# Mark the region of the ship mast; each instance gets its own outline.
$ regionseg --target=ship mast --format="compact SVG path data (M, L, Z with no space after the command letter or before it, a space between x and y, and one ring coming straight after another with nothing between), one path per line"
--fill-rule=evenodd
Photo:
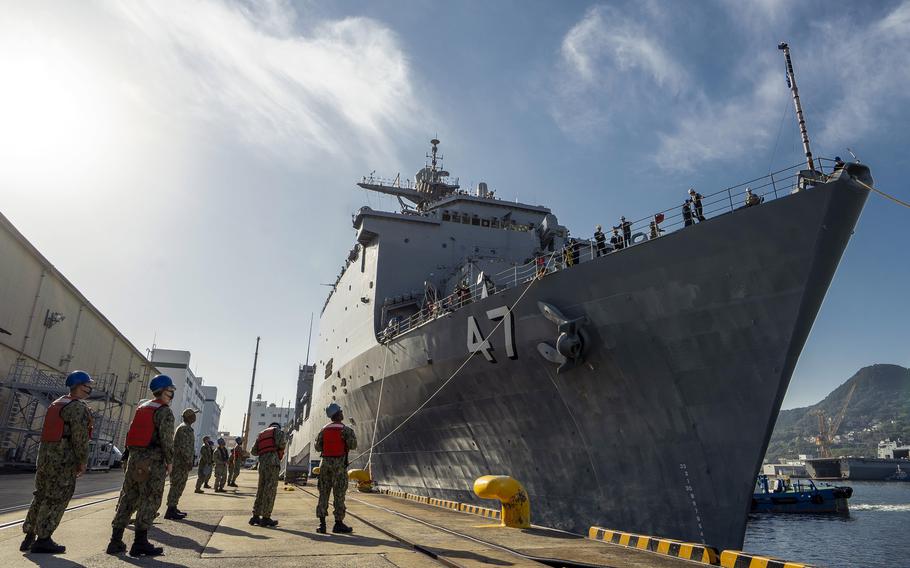
M801 104L788 44L782 41L778 46L779 50L783 51L786 61L788 85L790 87L794 103L799 124L802 141L809 170L814 172L815 168L811 150L805 121Z

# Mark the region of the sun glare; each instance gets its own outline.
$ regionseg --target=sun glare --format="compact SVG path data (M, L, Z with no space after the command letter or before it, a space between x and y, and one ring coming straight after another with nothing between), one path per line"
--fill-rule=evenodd
M98 72L67 48L57 43L36 38L10 45L8 37L0 58L0 76L2 80L0 91L0 158L4 163L2 168L19 182L37 181L56 182L96 175L106 162L110 162L114 141L113 113Z

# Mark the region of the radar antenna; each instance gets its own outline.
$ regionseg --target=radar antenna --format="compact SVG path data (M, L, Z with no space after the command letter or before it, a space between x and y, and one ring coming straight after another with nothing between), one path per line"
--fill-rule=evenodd
M779 50L783 51L785 57L787 72L787 79L793 98L799 125L802 141L809 170L813 172L815 171L814 163L811 150L805 121L801 104L790 54L789 45L785 42L781 42L778 46Z

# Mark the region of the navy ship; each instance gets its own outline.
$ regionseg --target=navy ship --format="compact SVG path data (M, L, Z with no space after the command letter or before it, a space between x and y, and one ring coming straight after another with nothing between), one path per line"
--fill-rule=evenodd
M402 209L390 212L363 207L352 217L357 239L324 305L320 319L312 401L316 412L295 436L291 462L308 460L309 443L324 423L321 408L338 401L361 444L350 456L351 468L368 468L379 485L422 495L485 505L471 492L474 479L485 474L508 474L521 481L530 496L533 523L580 533L592 525L737 549L741 548L755 480L792 373L864 205L872 179L869 168L859 162L816 167L804 133L807 163L702 196L686 213L679 206L618 225L610 240L572 237L548 206L501 200L483 182L468 192L442 167L436 138L425 163L413 180L364 177L357 186L398 198ZM789 71L799 119L804 126L790 66Z

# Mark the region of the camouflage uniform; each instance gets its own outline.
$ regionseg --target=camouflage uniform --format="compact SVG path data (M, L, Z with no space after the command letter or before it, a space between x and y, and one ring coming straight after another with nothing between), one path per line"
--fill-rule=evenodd
M213 448L208 444L204 443L200 451L200 460L198 466L198 475L196 485L196 490L200 490L203 484L208 484L211 477L213 462Z
M327 517L330 491L333 495L333 501L334 517L337 523L343 521L346 513L345 498L348 485L347 467L348 456L339 457L323 457L320 467L317 484L319 496L316 513L320 519ZM342 438L348 451L356 449L357 442L354 430L345 425L342 431ZM316 439L315 446L316 451L323 452L323 434L321 430Z
M252 455L259 456L258 467L259 478L257 492L252 515L270 519L276 497L281 461L277 452L270 452L260 455L257 441L251 450ZM277 430L274 436L275 445L283 452L288 442L284 431Z
M194 456L195 433L191 425L183 423L176 430L174 437L174 459L170 479L170 487L166 503L168 507L176 507L183 492L187 481L188 475L193 466Z
M229 454L225 446L221 446L219 445L214 452L215 490L218 491L223 491L227 478L227 463L229 458Z
M240 472L242 464L244 460L243 456L244 452L242 448L239 446L231 451L230 457L228 463L228 484L230 485L235 484Z
M121 496L112 525L116 529L124 529L129 523L132 512L136 512L135 530L146 531L150 528L160 506L167 472L166 465L174 462L174 417L168 406L163 405L154 413L153 420L155 427L149 447L130 447L130 456L125 474Z
M91 414L89 407L80 400L74 400L59 411L64 424L63 438L58 442L41 442L37 462L34 497L22 527L24 534L34 534L40 539L49 538L59 524L75 489L77 467L87 463Z

